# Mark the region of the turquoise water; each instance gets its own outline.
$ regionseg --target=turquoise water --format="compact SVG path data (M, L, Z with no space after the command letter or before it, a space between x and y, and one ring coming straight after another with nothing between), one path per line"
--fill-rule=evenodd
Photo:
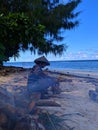
M76 61L50 61L50 66L48 66L45 68L60 70L76 70L91 71L98 71L98 60L80 60L82 61L78 60ZM32 68L32 67L34 64L34 62L8 62L3 64L6 66L14 66L26 68Z

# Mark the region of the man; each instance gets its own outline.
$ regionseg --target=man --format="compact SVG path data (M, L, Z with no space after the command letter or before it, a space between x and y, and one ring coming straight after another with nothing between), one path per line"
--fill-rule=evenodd
M52 92L55 93L57 92L59 88L58 87L59 83L56 78L51 77L45 74L42 69L43 68L48 65L50 65L50 64L46 59L45 57L41 57L35 60L36 65L32 68L32 70L29 75L28 79L28 83L27 85L29 93L32 94L34 92L40 92L42 95L46 93L49 87L51 87Z

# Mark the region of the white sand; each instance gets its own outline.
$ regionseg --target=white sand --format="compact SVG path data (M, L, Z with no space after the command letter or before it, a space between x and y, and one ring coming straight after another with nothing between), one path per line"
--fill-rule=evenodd
M65 120L66 118L65 122L70 128L74 128L71 130L98 130L98 103L95 102L90 99L88 94L89 90L94 90L97 86L98 88L98 73L94 72L71 71L69 70L67 71L62 71L62 73L75 75L77 76L69 76L58 74L52 74L52 76L54 76L58 78L60 82L60 88L62 89L62 93L58 95L56 95L50 99L55 101L61 105L61 107L43 107L41 108L47 110L52 113L56 113L58 115L64 115ZM24 72L13 74L10 75L5 77L1 76L0 79L0 85L7 88L7 90L12 91L10 90L14 87L12 86L24 86L26 87L28 77L28 73L30 72L26 71L28 72ZM62 128L60 129L62 130Z
M74 130L98 130L98 103L97 103L90 99L89 95L88 94L89 90L95 90L96 87L98 87L98 73L92 72L70 71L64 71L61 73L68 73L77 76L60 76L59 74L59 80L61 77L61 79L65 78L65 81L61 82L60 81L60 86L63 92L59 95L57 95L57 97L51 99L54 100L60 104L61 104L61 107L55 108L51 107L49 108L45 108L43 109L48 109L48 111L56 113L59 115L63 115L65 114L64 118L66 119L65 124L66 122L68 126ZM83 77L78 77L81 76ZM89 78L84 78L87 77Z
M57 70L57 72L61 72L62 73L75 75L85 77L89 77L98 78L98 72L96 71L86 71L82 70L84 71L80 70ZM54 71L56 71L55 69Z

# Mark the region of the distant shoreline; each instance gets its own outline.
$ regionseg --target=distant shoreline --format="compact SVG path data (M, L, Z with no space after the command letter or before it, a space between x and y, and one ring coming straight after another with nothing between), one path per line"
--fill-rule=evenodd
M82 62L89 61L98 61L98 59L86 59L88 60L57 60L51 61L50 59L50 62L79 62L80 61L80 62L84 61ZM13 62L9 61L7 62L3 62L6 63L22 63L20 62L24 63L29 62L35 62L33 61L11 61Z
M89 71L96 72L97 71L98 73L98 60L85 60L79 61L81 60L77 61L79 60L75 61L50 61L50 66L47 66L45 67L51 70L68 70L83 71ZM3 66L13 66L27 68L32 68L33 67L35 63L33 62L8 62L3 64L5 65Z

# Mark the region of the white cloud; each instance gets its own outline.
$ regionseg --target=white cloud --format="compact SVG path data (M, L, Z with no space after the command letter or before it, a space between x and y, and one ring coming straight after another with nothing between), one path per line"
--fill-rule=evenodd
M94 59L98 59L98 50L89 51L85 50L86 51L81 50L83 51L73 52L65 52L64 55L60 56L59 55L55 56L51 54L47 55L47 59L51 61L62 60L83 60L92 59L90 60ZM35 61L33 60L40 56L36 55L38 54L34 55L32 53L32 56L30 52L26 52L24 53L20 53L20 57L21 58L17 59L16 60L17 63L18 61L21 62L30 62ZM12 57L10 61L14 61L14 60Z
M83 60L92 59L90 60L94 59L98 59L98 52L95 53L95 51L93 52L89 51L91 52L87 51L80 51L76 52L69 52L64 54L66 55L62 56L63 58L61 59L68 60Z
M94 56L97 58L98 58L98 55Z

